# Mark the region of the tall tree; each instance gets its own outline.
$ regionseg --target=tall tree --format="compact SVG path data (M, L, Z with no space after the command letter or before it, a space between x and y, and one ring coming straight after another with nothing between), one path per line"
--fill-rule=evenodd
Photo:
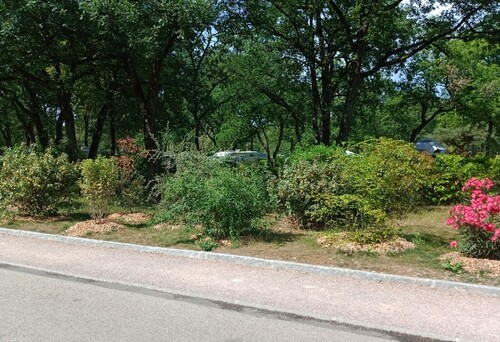
M336 142L340 144L348 140L354 120L355 109L360 95L359 91L364 81L384 69L389 68L402 62L438 41L449 38L465 27L473 25L476 18L492 7L491 3L484 1L469 2L466 6L459 1L447 1L452 7L438 15L430 15L440 1L414 1L408 2L393 0L378 1L342 0L292 1L288 0L268 1L228 1L227 10L231 15L247 22L250 28L271 36L284 42L286 48L282 53L296 58L302 62L310 80L312 104L312 126L316 142L329 145L331 141L332 104L335 98L342 97L341 111L336 115L338 127Z
M146 150L154 151L158 149L159 114L165 112L162 101L169 90L166 86L165 73L168 62L175 50L178 41L203 27L206 10L210 9L206 1L199 0L195 1L139 1L123 0L112 2L101 0L92 0L85 5L85 9L98 28L98 35L108 48L108 57L119 60L128 78L129 84L138 105L143 126L144 144ZM151 182L158 173L160 165L157 161L150 159L148 165L148 178Z

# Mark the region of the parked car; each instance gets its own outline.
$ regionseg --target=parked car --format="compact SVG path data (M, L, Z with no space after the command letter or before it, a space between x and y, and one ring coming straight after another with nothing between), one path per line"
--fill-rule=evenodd
M212 157L219 158L225 158L237 163L242 162L251 162L261 160L267 160L267 154L261 152L255 151L225 150L227 151L222 151L214 153Z
M415 143L415 147L418 151L423 152L429 153L432 157L438 154L446 153L447 149L444 145L433 139L427 138L419 140Z

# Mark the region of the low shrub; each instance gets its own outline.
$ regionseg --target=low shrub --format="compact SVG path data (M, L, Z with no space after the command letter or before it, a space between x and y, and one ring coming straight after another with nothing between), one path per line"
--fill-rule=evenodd
M334 225L349 229L379 224L377 220L391 212L406 212L422 202L422 189L432 171L433 161L431 157L418 152L410 144L399 141L381 138L354 145L352 149L356 150L356 155L346 155L342 149L330 147L315 147L309 150L303 150L292 156L290 165L286 166L277 186L277 196L281 206L304 226L312 225L317 228L323 228Z
M161 199L155 219L158 222L167 221L176 221L180 223L201 224L201 213L200 209L204 203L204 199L207 192L206 179L210 177L212 170L208 159L200 155L190 155L181 154L176 156L177 166L177 173L164 175L158 182Z
M195 243L204 251L209 252L216 249L218 247L218 243L215 241L210 237L206 237L204 238L199 240Z
M463 186L462 191L470 195L470 205L456 205L450 209L450 215L446 223L459 231L461 238L460 242L453 241L449 244L452 248L459 247L462 253L467 256L481 258L495 259L500 260L500 196L487 194L493 186L493 182L488 179L477 179L473 177Z
M363 230L358 230L360 231L353 232L352 237L351 236L352 241L363 245L370 245L377 244L393 240L399 236L398 233L399 231L393 227L386 226L384 227L377 227L379 228L374 227Z
M344 177L347 183L351 186L350 193L355 194L367 201L372 208L380 209L387 213L396 212L406 212L423 202L422 191L433 171L433 161L431 157L416 151L412 145L403 141L381 138L359 143L353 147L359 154L347 159L344 171Z
M343 230L358 230L370 227L382 227L387 225L388 220L386 215L382 210L376 209L372 209L365 200L356 195L347 194L341 195L323 194L315 200L313 205L305 213L306 219L309 224L321 228L340 228Z
M114 158L115 164L115 169L117 178L116 183L116 188L117 194L116 198L119 204L131 210L131 209L144 203L145 195L145 177L141 171L145 166L145 162L144 151L135 142L133 138L128 137L117 141L120 152L120 155Z
M496 182L500 181L500 158L472 157L466 157L458 155L444 154L446 155L437 155L435 159L435 175L430 178L425 190L427 201L433 204L451 204L463 202L467 197L461 190L464 183L473 176L491 179Z
M37 152L34 146L28 148L25 144L5 151L2 159L0 171L0 204L5 209L16 209L19 213L29 215L54 215L58 210L72 202L78 193L77 181L78 177L78 171L68 160L67 155L54 156L51 149L44 152Z
M198 156L191 156L191 158L180 158L177 173L164 178L162 186L162 200L160 204L157 220L176 221L193 224L202 224L204 235L217 239L226 238L237 239L243 232L252 228L256 219L260 218L267 210L269 201L266 189L266 181L259 169L255 167L227 167L216 161Z
M294 155L291 159L292 161L290 165L286 165L281 176L277 182L275 189L277 201L280 207L285 210L287 214L293 217L303 225L308 225L308 217L305 213L310 210L314 204L318 202L323 195L337 195L346 193L346 185L343 178L343 170L346 157L342 150L334 148L322 147L314 147L312 151L299 151L298 156ZM298 158L305 155L304 159Z
M82 161L80 166L82 178L79 184L80 186L81 192L86 203L90 215L94 220L99 221L109 213L109 208L114 198L116 193L117 177L115 168L115 164L113 159L100 156L96 160L87 159Z
M215 169L211 177L206 180L206 185L207 191L204 203L201 208L202 212L202 223L206 233L210 236L217 238L238 238L241 233L252 228L255 220L263 216L266 210L267 201L265 181L255 172L249 169L245 170L241 170L224 167L220 167Z

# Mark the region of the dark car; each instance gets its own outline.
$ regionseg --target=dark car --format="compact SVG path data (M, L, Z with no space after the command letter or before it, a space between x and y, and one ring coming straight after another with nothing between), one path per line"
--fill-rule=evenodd
M433 139L423 139L421 140L420 140L415 143L415 147L418 151L423 152L429 153L431 156L435 156L437 154L446 153L447 149L444 145L440 143Z

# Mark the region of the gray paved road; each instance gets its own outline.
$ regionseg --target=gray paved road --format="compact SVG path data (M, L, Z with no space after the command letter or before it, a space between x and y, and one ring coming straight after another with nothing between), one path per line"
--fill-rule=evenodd
M312 321L308 321L250 309L232 310L209 301L176 296L169 294L110 284L80 281L65 277L54 277L42 272L27 272L23 269L8 267L0 270L0 340L4 342L17 341L189 341L349 341L383 342L397 340L389 336L378 333Z
M59 241L39 235L17 236L0 230L0 263L18 265L46 270L82 278L100 280L107 282L133 285L165 292L288 313L292 313L333 322L344 322L361 326L449 340L470 341L499 341L500 331L500 291L469 288L461 286L457 288L424 286L418 283L385 281L383 277L365 278L355 277L349 274L330 274L307 268L293 269L280 266L266 267L259 264L245 264L231 260L203 260L203 254L197 254L200 258L175 255L167 251L145 252L128 248L92 245L71 239Z

